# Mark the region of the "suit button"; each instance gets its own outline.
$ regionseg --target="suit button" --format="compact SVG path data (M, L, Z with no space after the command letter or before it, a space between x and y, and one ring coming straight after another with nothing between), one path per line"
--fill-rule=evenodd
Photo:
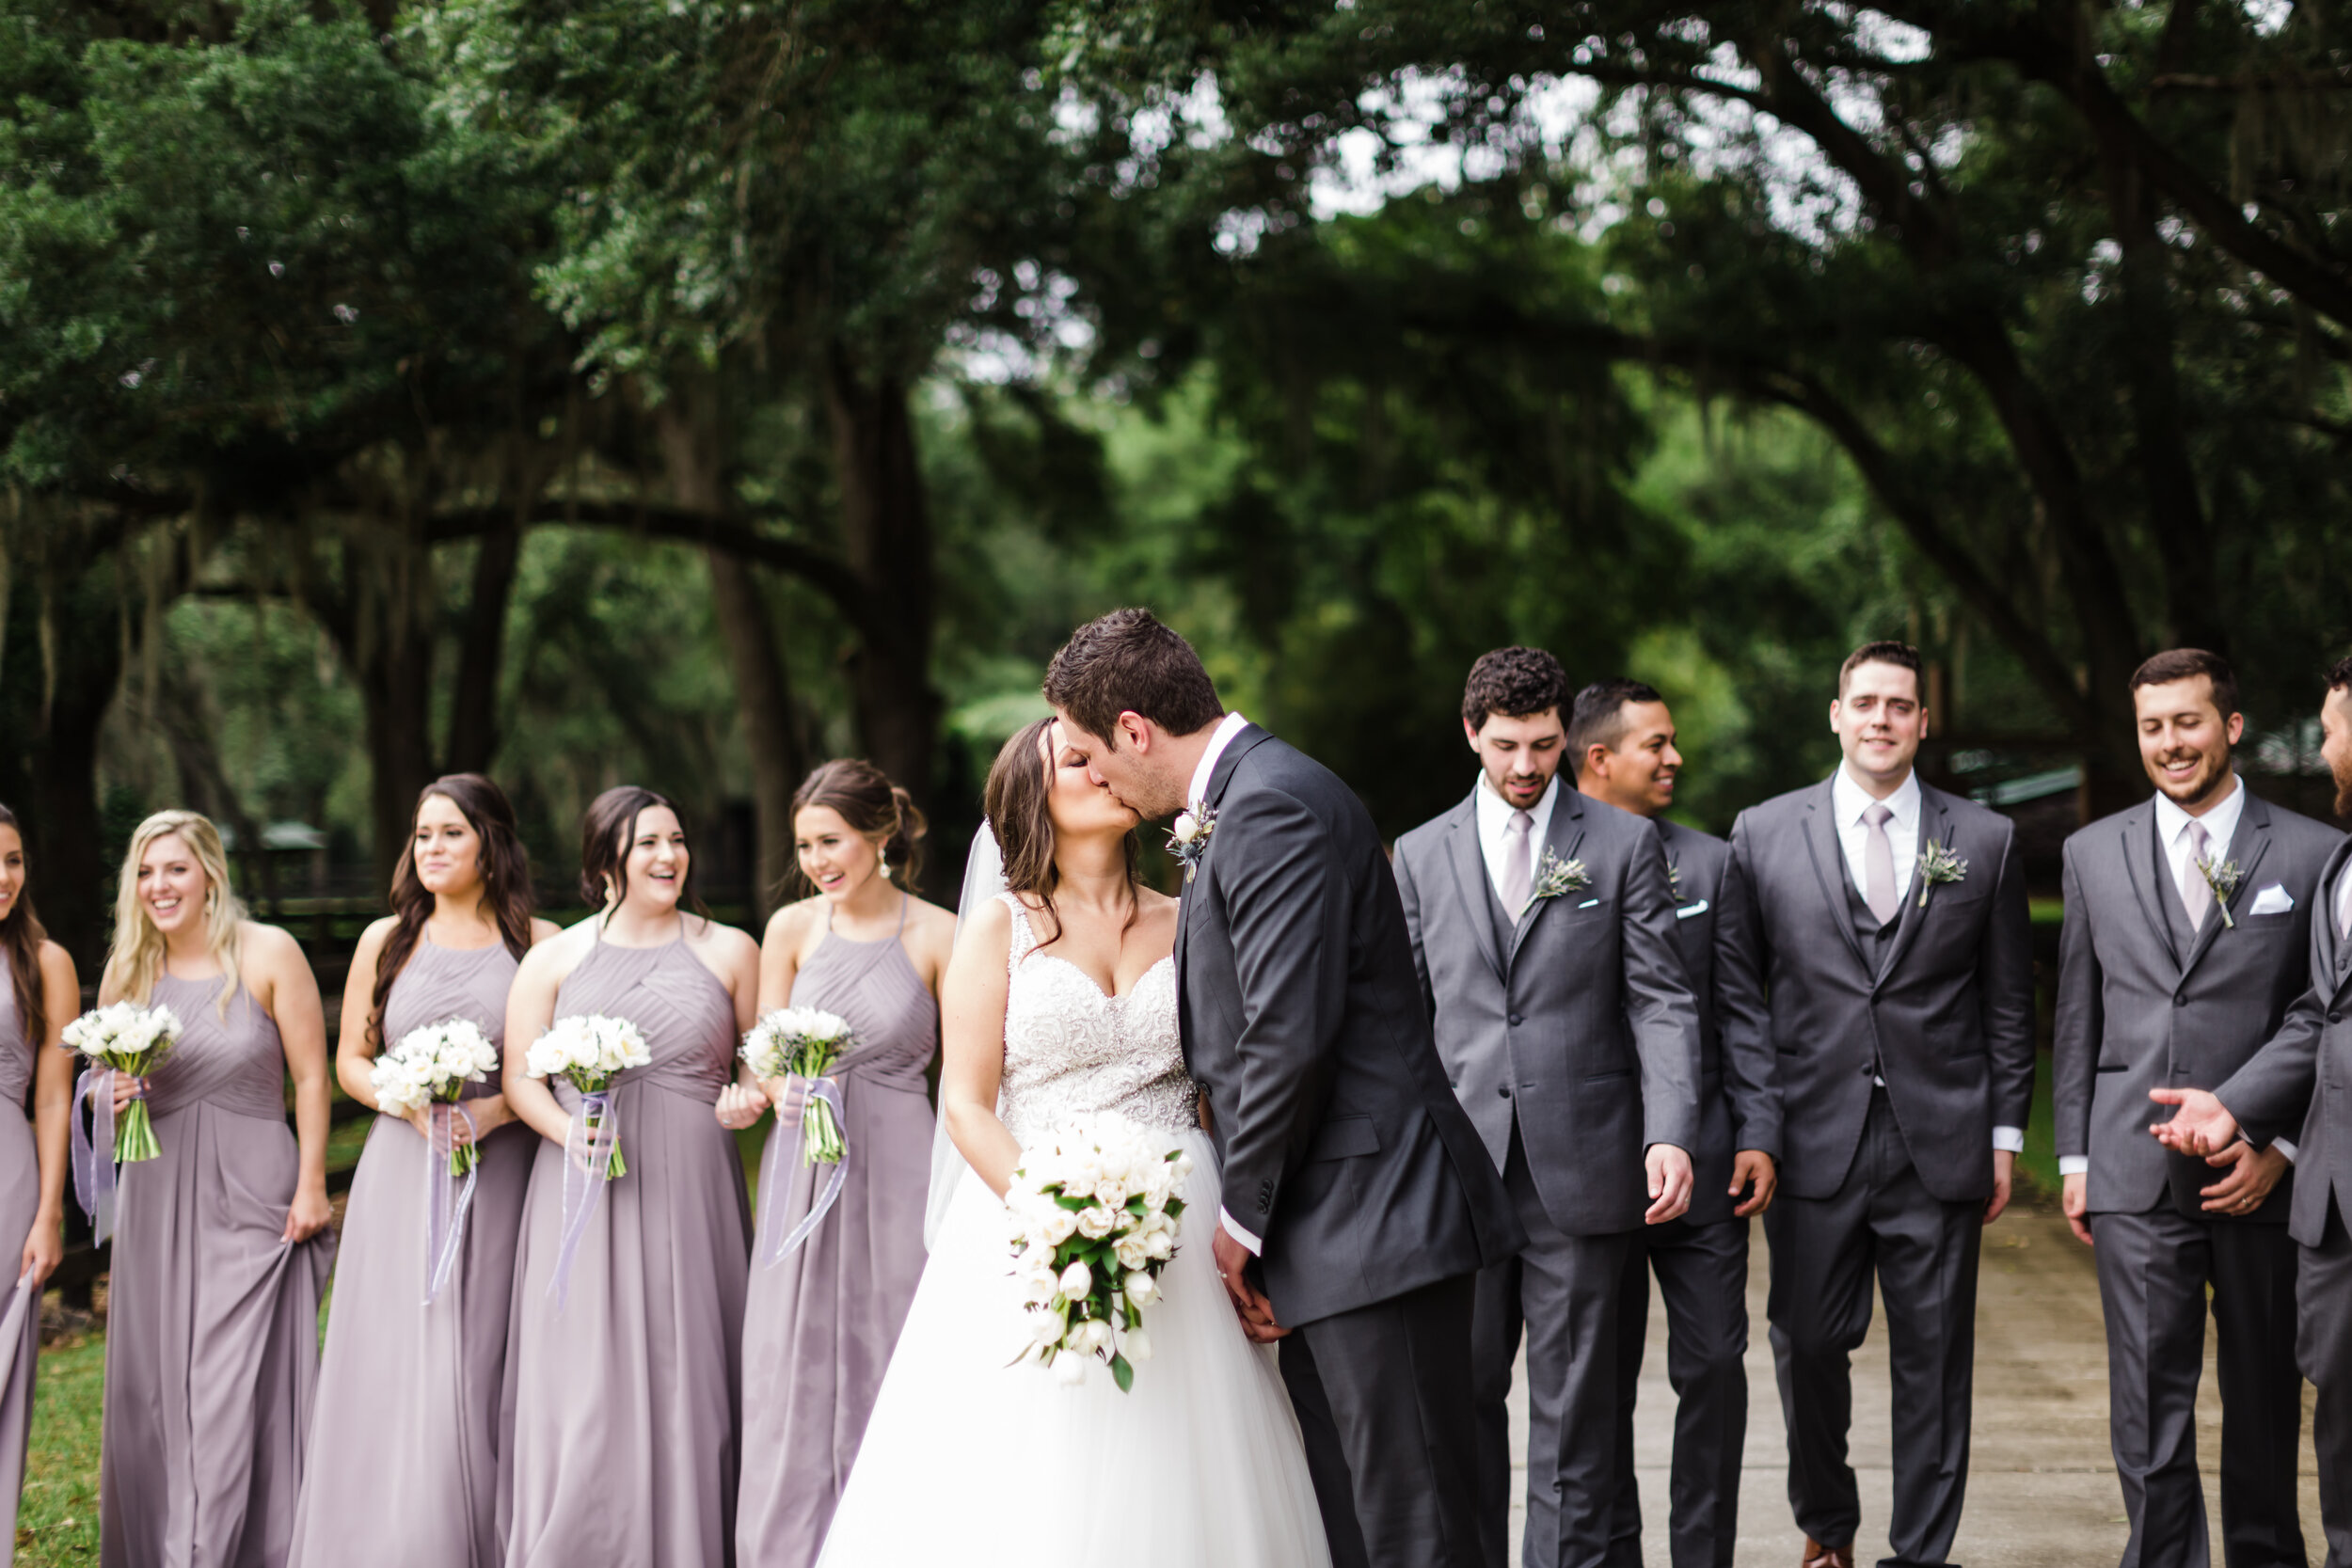
M2185 993L2176 993L2173 999L2174 1006L2177 1007L2185 1006Z
M2342 1021L2342 1012L2332 1012L2328 1015L2328 1023L2331 1025L2340 1024Z
M1498 1087L1498 1094L1500 1098L1509 1099L1511 1095L1511 1089L1506 1085Z
M1514 1013L1508 1016L1508 1024L1513 1027L1520 1026L1523 1022L1523 1014Z
M1867 1078L1870 1078L1876 1075L1872 1067L1866 1065L1861 1069L1861 1075Z

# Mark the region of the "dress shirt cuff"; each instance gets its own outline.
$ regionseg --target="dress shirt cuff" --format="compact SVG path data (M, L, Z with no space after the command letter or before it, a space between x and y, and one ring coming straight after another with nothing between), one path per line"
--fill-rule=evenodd
M2024 1146L2023 1129L2010 1126L1995 1126L1993 1131L1992 1143L1994 1151L2022 1152Z
M1233 1219L1230 1212L1220 1209L1219 1220L1223 1230L1243 1245L1253 1257L1262 1255L1263 1245L1261 1238L1245 1228Z
M2058 1170L2061 1177L2087 1174L2089 1164L2088 1156L2060 1156L2058 1162Z
M2281 1137L2273 1139L2269 1147L2278 1150L2291 1165L2297 1162L2298 1149L2296 1145L2288 1139Z

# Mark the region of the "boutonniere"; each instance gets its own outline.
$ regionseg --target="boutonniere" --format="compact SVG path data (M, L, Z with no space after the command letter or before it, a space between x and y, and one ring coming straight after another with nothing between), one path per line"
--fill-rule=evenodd
M1670 895L1676 902L1679 903L1679 868L1678 860L1669 859L1669 867Z
M2228 907L2230 899L2241 883L2243 873L2237 863L2222 861L2211 855L2198 859L2195 863L2215 897L2226 928L2233 928L2234 923Z
M1192 809L1180 813L1174 820L1168 843L1168 851L1183 864L1185 883L1190 884L1208 847L1216 821L1215 809L1203 801Z
M1532 902L1560 897L1570 893L1581 891L1590 885L1590 878L1581 860L1562 860L1553 848L1547 845L1533 881Z
M1947 846L1930 840L1923 847L1918 859L1921 887L1918 904L1921 909L1927 907L1931 887L1940 884L1956 884L1964 880L1968 870L1967 862L1959 856Z

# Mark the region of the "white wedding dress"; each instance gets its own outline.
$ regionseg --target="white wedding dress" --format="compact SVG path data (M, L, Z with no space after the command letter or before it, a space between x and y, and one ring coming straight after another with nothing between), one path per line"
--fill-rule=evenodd
M1298 1430L1271 1350L1248 1343L1216 1276L1209 1240L1220 1205L1216 1164L1181 1058L1173 960L1163 959L1124 997L1106 996L1077 966L1041 951L1019 900L1003 895L1013 914L1001 1116L1023 1145L1086 1115L1113 1111L1167 1134L1194 1157L1178 1250L1145 1317L1154 1352L1122 1394L1098 1360L1076 1388L1020 1356L1027 1342L1022 1294L1011 1272L1010 1231L1001 1200L967 1169L943 1221L820 1557L818 1568L887 1568L942 1563L972 1568L1324 1568L1330 1560Z

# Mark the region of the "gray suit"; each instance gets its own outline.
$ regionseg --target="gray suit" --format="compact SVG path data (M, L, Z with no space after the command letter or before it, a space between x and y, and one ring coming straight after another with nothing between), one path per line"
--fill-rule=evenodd
M2229 927L2213 911L2192 931L2160 843L2153 801L2081 829L2064 846L2066 911L2054 1051L2056 1146L2060 1157L2088 1156L2087 1191L2107 1328L2112 1447L2132 1528L2124 1568L2209 1562L2208 1525L2196 1453L2196 1399L2202 1363L2208 1285L2219 1332L2218 1365L2224 1402L2220 1489L2226 1560L2234 1568L2306 1562L2296 1490L2301 1382L2294 1357L2296 1254L2284 1227L2295 1186L2292 1172L2255 1214L2235 1218L2204 1213L2198 1191L2219 1175L2204 1163L2169 1154L2146 1131L2164 1112L2147 1098L2152 1087L2216 1087L2269 1038L2309 982L2310 929L2322 870L2343 835L2248 794L2227 858L2241 868ZM2253 914L2261 892L2282 887L2293 908Z
M2352 863L2352 841L2340 841L2322 874L2310 923L2311 988L2292 1005L2276 1037L2215 1091L2256 1145L2298 1132L2296 1189L2289 1212L2288 1231L2298 1243L2296 1357L2301 1371L2316 1387L2314 1432L2328 1568L2352 1568L2352 1235L2347 1235L2345 1215L2352 1212L2352 943L2343 940L2334 917L2334 890Z
M1698 1015L1684 977L1665 858L1651 824L1562 786L1554 800L1547 845L1561 862L1581 862L1589 884L1512 912L1501 909L1480 846L1475 797L1398 840L1394 860L1416 965L1448 1076L1502 1174L1532 1240L1525 1251L1480 1275L1473 1373L1478 1391L1481 1543L1490 1568L1505 1560L1510 1465L1504 1405L1522 1326L1527 1330L1531 1416L1526 1564L1597 1565L1605 1562L1624 1459L1616 1450L1624 1335L1642 1336L1645 1321L1623 1318L1628 1275L1640 1268L1638 1238L1649 1201L1644 1155L1649 1144L1693 1148L1698 1135Z
M1851 1353L1867 1334L1873 1272L1888 1311L1894 1404L1894 1564L1944 1561L1958 1525L1965 1491L1980 1208L1994 1188L1993 1128L2026 1126L2035 1069L2029 918L2012 825L1997 814L1922 784L1919 834L1968 863L1964 880L1924 888L1916 871L1895 920L1881 927L1863 908L1833 819L1832 784L1826 782L1746 810L1732 830L1732 860L1750 895L1718 945L1725 1051L1772 1048L1785 1127L1780 1195L1765 1220L1773 1274L1768 1308L1790 1450L1789 1492L1798 1527L1825 1546L1850 1546L1859 1524L1859 1498L1845 1452L1851 1418Z
M1394 879L1369 814L1336 775L1253 725L1228 745L1208 784L1211 839L1183 896L1176 944L1180 1022L1187 1066L1209 1097L1227 1212L1263 1242L1258 1273L1282 1324L1281 1368L1297 1412L1335 1560L1340 1568L1470 1568L1476 1562L1470 1351L1475 1271L1504 1259L1525 1241L1501 1180L1447 1083L1414 982L1413 954Z

